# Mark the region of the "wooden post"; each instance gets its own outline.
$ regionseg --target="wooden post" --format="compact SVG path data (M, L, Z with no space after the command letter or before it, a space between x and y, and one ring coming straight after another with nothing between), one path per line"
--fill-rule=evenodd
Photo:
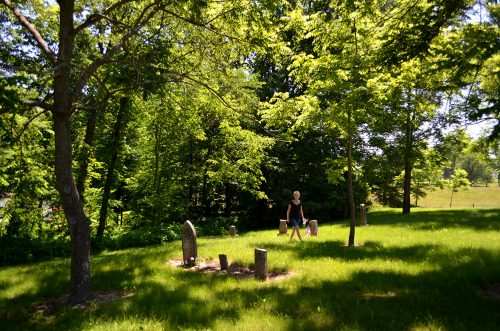
M255 277L262 280L266 280L267 278L267 250L255 248Z

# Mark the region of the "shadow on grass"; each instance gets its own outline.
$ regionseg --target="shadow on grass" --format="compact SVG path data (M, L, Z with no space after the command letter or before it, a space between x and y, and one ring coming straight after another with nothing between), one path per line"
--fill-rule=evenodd
M59 295L69 288L69 263L55 263L52 261L36 263L29 266L23 266L13 267L16 271L9 279L3 280L0 284L0 291L4 297L3 293L13 289L13 293L9 294L10 299L4 299L0 300L0 330L25 330L31 328L26 326L27 318L29 322L29 305L43 298L47 298ZM17 295L15 293L18 287L21 294ZM33 273L38 273L34 281ZM53 266L52 268L47 268L46 265ZM63 267L66 272L60 272ZM26 290L26 286L31 290Z
M324 243L310 241L301 246L291 245L285 248L294 251L298 258L336 257L351 261L384 257L409 261L431 260L435 266L432 271L409 274L403 272L359 271L347 279L321 281L312 279L306 283L287 286L272 283L261 286L257 281L245 280L243 284L222 275L206 274L157 267L166 251L159 250L154 255L151 250L137 251L132 250L98 259L93 278L94 288L121 289L134 286L134 296L125 300L89 309L85 311L63 310L51 319L35 319L22 312L15 316L10 315L2 321L8 330L23 329L51 330L56 329L79 330L95 324L109 322L110 327L128 317L157 322L164 329L180 328L203 329L217 328L217 321L239 321L250 311L263 318L270 314L284 321L280 328L290 330L325 330L346 329L369 330L408 330L413 328L455 330L496 330L500 322L500 302L486 299L476 294L476 286L500 280L500 254L482 249L470 249L452 250L442 246L421 245L397 248L385 248L375 242L368 243L363 247L348 248L335 241ZM54 281L60 281L59 270L55 270L51 273L45 273L38 279L41 288L39 292L30 294L33 299L39 298L41 292L50 291ZM8 314L13 312L10 307L11 301L7 300ZM251 324L242 328L255 329ZM273 245L263 244L269 249L273 249Z
M461 210L447 209L435 209L431 210L419 209L413 209L411 213L407 215L402 215L399 210L392 212L388 212L387 210L370 212L368 215L368 223L375 225L407 224L419 229L428 230L432 230L444 228L468 228L480 231L500 231L500 209L465 209Z
M364 330L406 330L419 327L426 328L430 326L447 330L496 330L499 321L499 302L486 300L476 294L476 286L485 282L498 280L500 260L498 255L486 250L453 251L442 248L441 255L435 262L437 269L415 275L397 272L359 271L347 280L312 281L292 288L277 286L244 286L236 290L227 290L227 277L189 272L173 273L175 288L168 289L162 284L149 281L143 284L135 297L131 298L128 314L143 316L155 320L169 321L165 328L177 326L181 328L214 328L216 321L224 319L237 322L249 310L279 316L285 320L286 330L329 330L342 328ZM106 318L122 315L124 305L115 305L96 313ZM196 290L197 286L210 289L209 297L199 296ZM406 251L398 254L414 255L413 260L420 257L417 246L415 251ZM466 259L455 257L467 255Z
M487 301L477 296L473 282L478 281L483 277L494 277L499 276L487 271L487 265L473 262L467 262L445 270L426 272L416 275L411 275L392 272L359 272L347 281L326 281L316 284L301 287L294 293L279 293L274 296L276 310L297 318L291 330L314 329L340 329L344 328L362 330L407 330L418 327L427 329L431 326L446 330L495 330L500 322L498 313L500 306L498 302ZM499 263L498 258L488 262Z
M430 253L436 254L439 250L439 246L433 245L417 245L405 247L396 247L398 246L384 247L381 243L375 242L365 242L362 246L346 247L342 241L324 241L320 242L314 241L308 241L300 244L300 246L294 245L262 243L257 245L270 251L277 250L282 250L289 251L299 259L314 259L327 257L340 259L348 261L364 260L369 259L398 260L413 262L417 262L425 260L431 255Z

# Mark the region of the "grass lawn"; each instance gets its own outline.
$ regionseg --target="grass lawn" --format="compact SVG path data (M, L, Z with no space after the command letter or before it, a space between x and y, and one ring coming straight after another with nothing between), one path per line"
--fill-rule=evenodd
M0 269L0 329L5 330L186 330L201 329L226 330L500 330L500 301L482 294L481 289L498 289L500 281L500 209L414 209L411 215L401 216L400 210L384 209L368 213L369 226L356 228L357 247L345 247L349 229L346 222L320 224L320 236L290 243L286 236L277 236L278 229L246 233L238 237L198 238L198 254L205 259L217 258L220 253L227 254L230 262L251 266L255 247L268 249L268 265L270 270L285 270L293 274L288 279L263 282L251 278L236 279L224 274L187 271L168 265L167 260L181 258L181 242L175 242L159 246L103 253L92 257L93 289L97 292L120 290L132 292L133 296L118 301L97 305L82 310L65 307L47 314L33 311L32 306L68 292L69 263L67 259Z
M491 184L493 186L485 187L472 187L467 191L455 192L453 195L452 207L459 208L500 208L500 186ZM428 193L426 197L418 200L418 206L422 207L437 208L450 207L451 189L447 188L447 189L433 191ZM413 198L412 203L416 202Z

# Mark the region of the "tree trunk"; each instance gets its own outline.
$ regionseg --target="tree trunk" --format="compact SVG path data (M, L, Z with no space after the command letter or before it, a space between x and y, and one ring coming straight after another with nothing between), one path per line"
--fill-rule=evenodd
M403 214L409 214L411 207L411 174L413 166L413 135L411 114L410 110L408 110L406 122L405 139L404 172L404 182L403 205Z
M73 30L73 23L74 1L59 1L60 13L59 46L57 60L54 67L54 102L53 113L55 140L55 169L56 181L62 205L70 232L72 253L71 255L70 292L69 303L82 303L93 297L90 285L90 229L74 180L72 168L72 151L70 122L72 113L73 97L70 83L71 73L71 64L73 52L73 40L71 34Z
M58 189L60 194L61 202L63 208L70 232L71 242L71 264L70 287L70 303L79 303L87 301L92 297L92 293L90 285L90 228L83 210L83 206L75 185L72 172L72 160L70 118L69 114L54 113L55 149L55 171Z
M120 147L121 134L125 125L126 112L128 111L130 99L126 97L120 98L120 106L114 128L112 145L110 152L111 152L110 161L108 168L104 186L99 219L99 223L96 235L99 239L102 237L106 226L107 212L112 184Z
M81 164L80 169L77 180L77 189L80 195L80 198L84 201L85 182L86 182L88 176L88 172L89 160L94 143L95 133L97 114L97 110L92 110L89 115L89 118L87 119L86 132L84 140L84 145L82 148L80 159Z
M408 214L410 213L411 205L411 197L410 193L411 187L411 175L412 167L409 160L408 161L405 156L405 160L404 181L404 186L403 207L403 214Z
M352 105L356 105L359 101L354 94L354 102L350 105L348 105L348 119L347 123L348 141L347 147L348 159L348 177L347 181L348 189L349 200L350 220L350 228L348 246L355 246L355 207L352 175L353 169L352 162L353 164L352 155L353 133L353 118L352 120L353 113L353 109ZM358 55L358 47L357 32L356 21L354 18L353 23L353 27L355 47L355 64L353 70L354 85L356 88L359 87L359 69L360 59Z
M205 166L204 168L203 181L202 181L201 202L202 216L207 217L211 216L210 215L210 202L208 198L208 190L207 186L208 176L207 171Z
M231 213L232 203L232 192L231 187L229 183L225 183L224 195L225 199L224 214L225 217L230 217Z
M347 182L348 188L349 201L350 219L350 226L349 239L348 246L354 246L355 242L355 206L353 188L352 173L353 169L352 164L352 129L351 131L352 123L351 125L352 117L352 112L350 109L348 112L348 146L347 150L348 154L348 184Z

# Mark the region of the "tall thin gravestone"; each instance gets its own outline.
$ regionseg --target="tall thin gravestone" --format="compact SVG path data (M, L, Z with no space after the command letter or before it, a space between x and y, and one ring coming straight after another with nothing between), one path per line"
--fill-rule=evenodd
M267 250L255 248L255 277L262 280L266 280L267 278Z
M184 224L182 230L182 244L183 258L184 264L192 258L196 259L197 255L197 246L196 233L195 229L192 224L188 219Z
M318 236L318 224L317 220L310 220L309 223L310 230L311 232L311 236Z
M279 234L287 234L287 220L280 219L279 230Z
M366 208L365 204L360 204L360 211L361 225L364 226L368 225L367 222L367 215Z
M232 225L233 226L229 226L229 232L230 236L236 236L236 226Z

